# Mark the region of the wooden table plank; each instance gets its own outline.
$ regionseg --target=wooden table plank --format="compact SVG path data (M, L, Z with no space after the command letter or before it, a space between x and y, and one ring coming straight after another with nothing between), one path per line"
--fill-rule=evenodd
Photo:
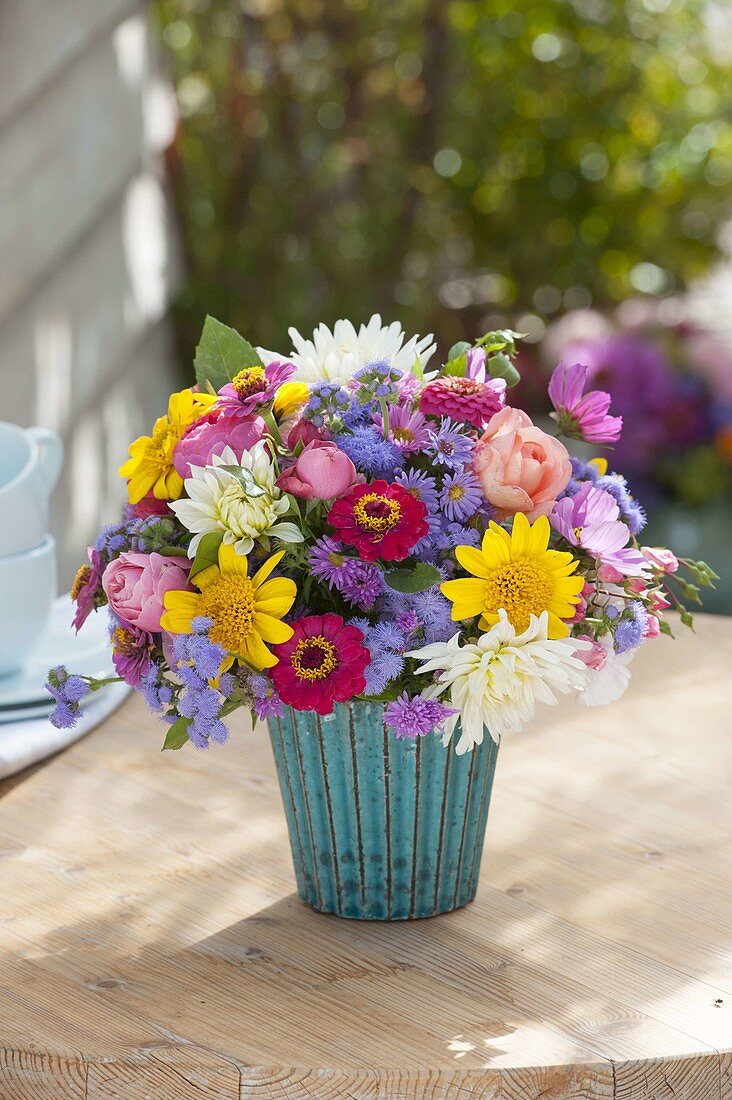
M730 879L732 755L729 689L732 621L700 617L697 636L649 646L636 658L636 677L626 700L605 712L562 706L501 747L481 888L472 907L431 921L394 925L340 921L307 911L296 898L285 825L267 738L237 721L230 746L208 753L159 754L160 730L137 699L61 757L0 787L0 866L4 890L0 968L0 1098L48 1097L297 1100L461 1100L467 1094L499 1100L612 1100L732 1100L732 883Z

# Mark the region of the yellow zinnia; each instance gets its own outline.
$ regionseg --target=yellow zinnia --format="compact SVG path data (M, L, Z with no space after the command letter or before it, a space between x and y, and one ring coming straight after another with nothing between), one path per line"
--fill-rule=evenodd
M179 498L183 489L183 480L173 465L173 452L188 426L206 413L217 399L215 395L195 392L189 388L171 395L166 416L159 417L154 424L151 436L141 436L131 444L129 449L130 457L119 469L120 475L128 480L128 499L131 504L136 504L151 491L157 499L170 500Z
M209 566L191 580L200 592L169 590L164 595L165 611L161 619L161 627L172 634L192 633L192 620L200 616L213 620L208 636L230 654L223 667L230 667L235 657L241 658L257 669L270 668L278 662L265 643L279 644L287 641L293 636L293 628L280 620L292 607L297 591L295 583L287 578L267 579L284 555L284 550L272 555L250 579L247 559L237 553L232 545L222 543L218 552L218 564Z
M499 620L499 609L505 609L508 620L519 633L530 625L530 616L548 612L548 638L562 638L570 632L564 620L572 618L585 579L575 571L579 563L570 553L549 549L550 526L547 518L541 515L532 526L523 513L516 513L511 533L492 521L479 549L468 546L457 546L455 553L458 561L472 577L447 581L441 585L441 591L453 602L452 619L458 621L480 616L480 629L488 629Z

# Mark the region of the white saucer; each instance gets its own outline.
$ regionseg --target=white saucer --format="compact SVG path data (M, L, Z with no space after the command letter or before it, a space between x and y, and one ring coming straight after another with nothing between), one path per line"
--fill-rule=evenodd
M23 705L36 704L41 715L48 712L52 703L44 687L50 667L65 665L70 672L100 678L115 674L111 659L111 645L108 634L109 617L105 609L92 613L77 636L71 625L75 607L67 594L55 600L48 629L28 659L22 670L0 678L0 721L9 721L10 713L20 707L24 712L16 716L36 717Z

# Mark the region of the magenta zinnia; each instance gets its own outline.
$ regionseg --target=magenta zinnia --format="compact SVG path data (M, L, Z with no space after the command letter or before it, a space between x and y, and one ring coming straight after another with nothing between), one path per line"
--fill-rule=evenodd
M621 433L623 421L622 417L608 415L611 399L610 394L603 391L592 391L584 393L588 370L586 366L577 363L570 367L559 364L552 373L548 389L549 396L555 410L551 415L558 423L561 431L564 435L594 443L611 443L617 441Z
M479 378L445 376L427 384L420 397L419 408L423 414L438 417L446 416L455 421L468 423L477 429L482 429L495 413L499 412L505 405L506 380L490 378L483 382Z
M301 710L314 710L323 715L331 713L336 702L344 702L363 692L366 686L365 671L372 657L364 644L364 635L357 627L345 624L339 614L327 613L322 615L306 616L292 622L293 636L289 641L273 647L279 662L269 671L282 702Z

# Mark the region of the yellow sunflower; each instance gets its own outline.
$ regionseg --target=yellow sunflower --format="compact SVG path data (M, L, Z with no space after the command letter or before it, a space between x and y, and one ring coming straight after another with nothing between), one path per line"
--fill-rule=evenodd
M166 416L159 417L154 424L151 436L141 436L129 446L130 457L119 469L120 475L128 480L128 499L131 504L136 504L151 491L157 499L170 500L179 498L183 489L183 480L173 466L173 454L175 447L189 426L207 412L217 399L215 395L195 392L189 388L171 395Z
M441 592L453 602L452 619L458 621L480 616L480 629L487 629L499 620L499 609L505 609L509 621L519 633L529 626L530 616L548 612L550 638L565 637L570 631L564 620L572 618L585 578L575 572L579 563L570 553L549 549L550 526L547 517L541 516L531 525L523 513L516 513L510 533L492 521L479 549L468 546L457 546L455 553L458 561L472 577L447 581L441 585Z
M270 668L279 662L264 643L280 644L287 641L293 636L293 628L280 620L292 607L297 591L295 583L287 578L267 579L284 554L284 550L272 555L250 579L247 558L236 553L232 545L222 543L218 552L218 564L210 566L195 576L192 582L200 592L170 590L164 594L165 611L161 619L163 629L175 634L192 632L192 620L200 616L214 621L208 636L230 654L223 667L230 667L237 656L258 669Z

